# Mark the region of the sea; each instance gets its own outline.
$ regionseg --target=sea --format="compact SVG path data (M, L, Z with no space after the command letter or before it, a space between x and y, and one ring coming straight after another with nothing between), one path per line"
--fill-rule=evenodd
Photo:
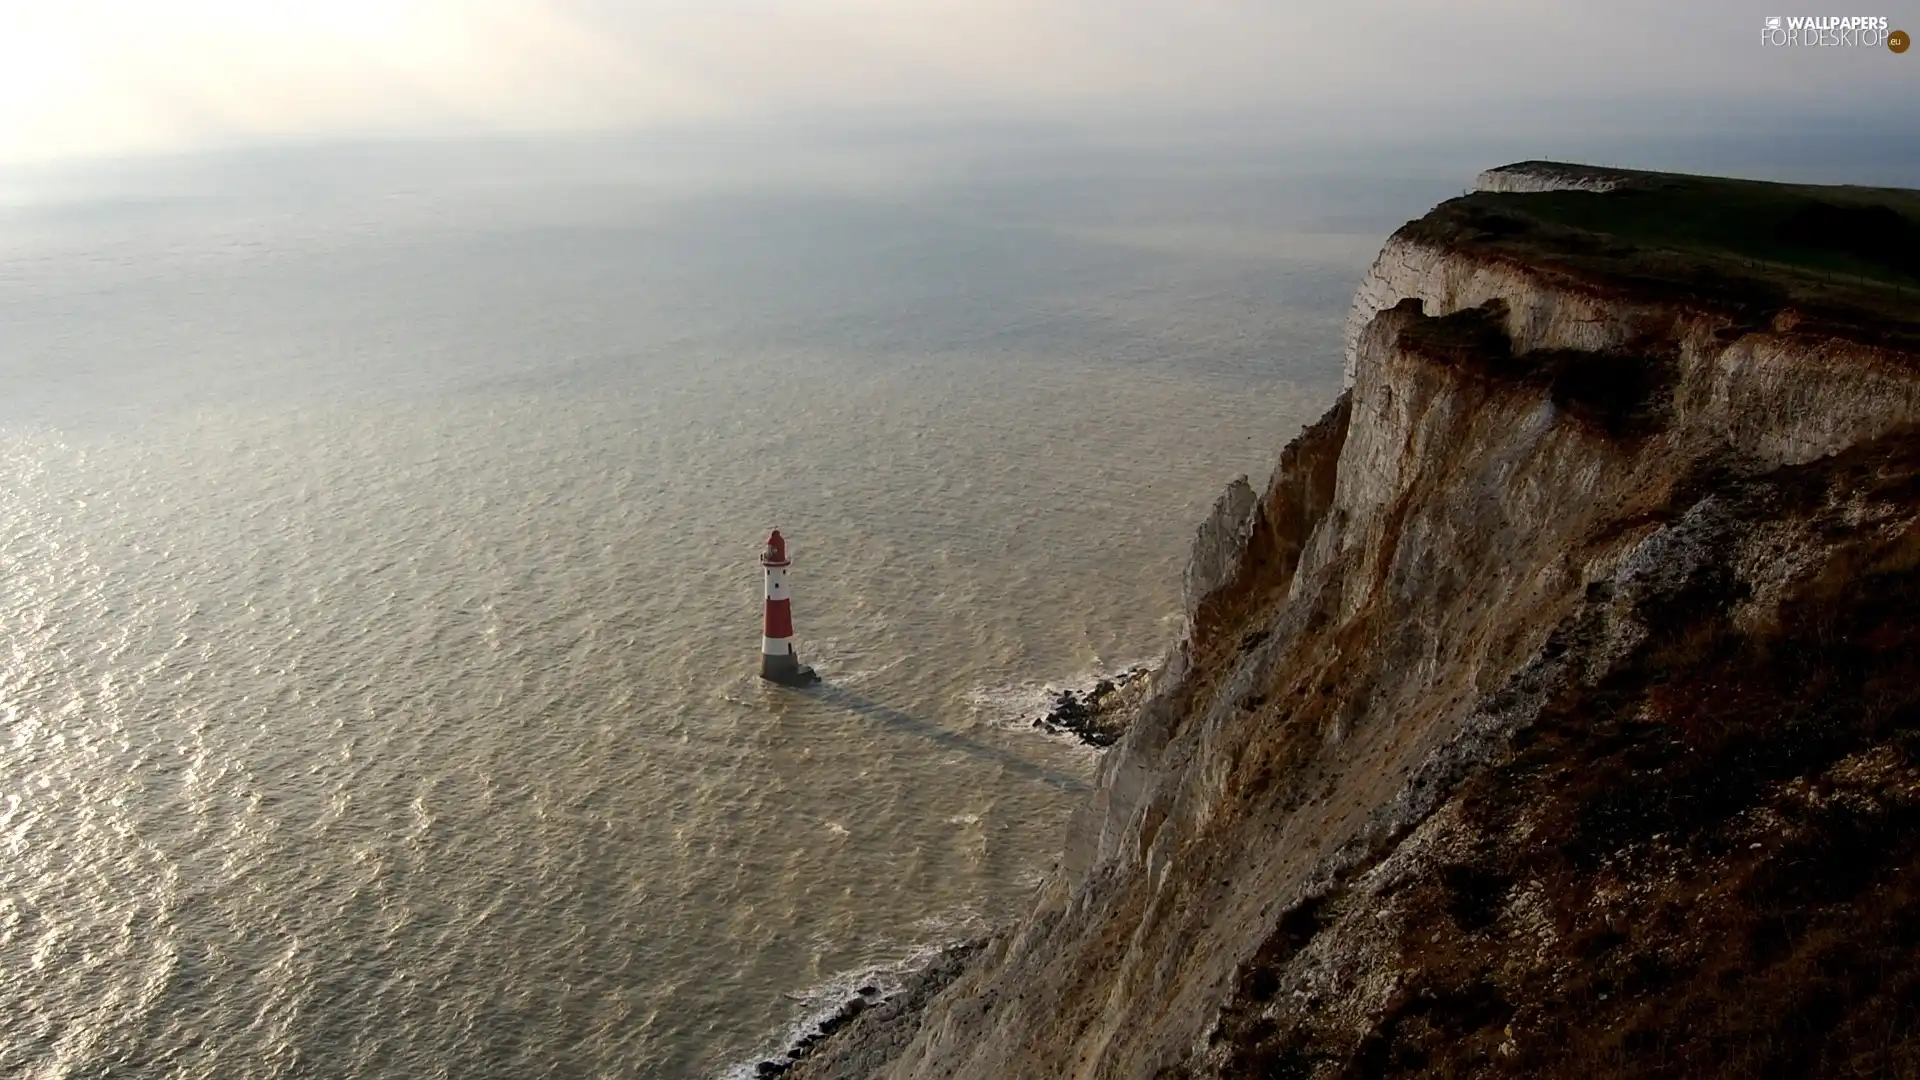
M1434 201L1432 188L1322 175L1296 162L1203 163L1143 155L1003 155L894 170L706 168L540 168L538 153L495 153L447 167L427 148L324 148L130 165L110 183L55 185L0 204L0 1075L17 1078L664 1078L741 1076L840 994L1021 912L1057 862L1066 818L1087 795L1100 752L1033 727L1048 692L1159 657L1180 630L1179 577L1193 528L1228 480L1269 472L1281 446L1339 392L1339 320L1384 234ZM758 681L762 541L775 526L789 538L798 653L825 681L797 691Z

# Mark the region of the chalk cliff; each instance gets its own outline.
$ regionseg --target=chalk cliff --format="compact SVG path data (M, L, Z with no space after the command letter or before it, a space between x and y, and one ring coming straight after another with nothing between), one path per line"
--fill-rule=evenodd
M1540 161L1528 161L1482 171L1475 180L1475 191L1502 193L1528 193L1569 190L1604 192L1616 189L1646 174L1628 170L1618 170Z
M1186 583L1187 627L1067 836L1062 868L1024 920L1000 933L924 1008L851 1024L788 1074L795 1077L1136 1078L1474 1075L1920 1075L1920 632L1912 615L1920 598L1920 283L1846 254L1847 283L1804 248L1727 253L1684 236L1667 246L1655 217L1601 231L1593 214L1642 215L1647 199L1684 198L1696 181L1527 163L1396 232L1359 288L1347 328L1347 388L1325 416L1286 447L1265 490L1232 484L1198 532ZM1829 206L1819 189L1740 190L1771 212L1796 199ZM1856 190L1832 203L1843 218L1870 199Z

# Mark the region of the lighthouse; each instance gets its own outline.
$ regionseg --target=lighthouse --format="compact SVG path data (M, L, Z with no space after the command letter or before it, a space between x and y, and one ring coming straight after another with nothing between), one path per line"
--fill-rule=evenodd
M765 606L761 666L761 678L774 682L789 685L802 685L820 681L813 669L800 664L794 649L790 599L787 583L787 570L790 564L784 538L776 528L770 533L760 558L765 576Z

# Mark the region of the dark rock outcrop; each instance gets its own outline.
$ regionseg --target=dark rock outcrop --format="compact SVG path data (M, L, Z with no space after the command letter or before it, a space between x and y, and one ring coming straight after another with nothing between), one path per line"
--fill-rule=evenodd
M1046 713L1033 721L1033 726L1052 732L1071 734L1089 745L1102 748L1113 745L1125 731L1133 710L1143 698L1151 679L1151 668L1134 665L1109 678L1102 678L1084 694L1068 689L1057 691Z

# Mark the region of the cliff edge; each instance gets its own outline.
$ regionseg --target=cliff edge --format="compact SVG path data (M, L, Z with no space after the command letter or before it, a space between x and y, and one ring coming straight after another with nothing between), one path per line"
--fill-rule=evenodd
M1920 263L1900 238L1920 232L1920 194L1799 187L1523 162L1394 233L1358 291L1348 326L1346 392L1285 450L1266 488L1231 486L1194 541L1186 629L1070 830L1061 869L1024 920L1001 931L925 1006L853 1022L789 1072L790 1077L1121 1078L1156 1080L1211 1077L1920 1075L1920 630Z

